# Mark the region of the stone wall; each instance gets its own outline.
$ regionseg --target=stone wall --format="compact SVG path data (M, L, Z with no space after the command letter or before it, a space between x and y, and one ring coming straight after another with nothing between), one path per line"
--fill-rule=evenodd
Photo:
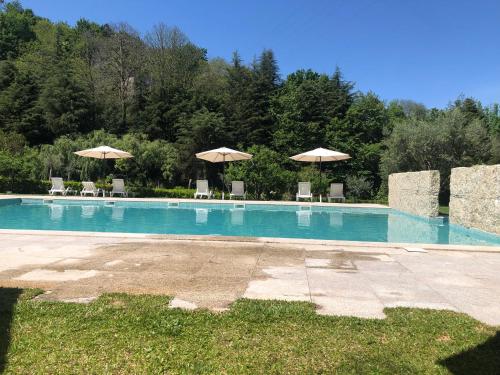
M391 174L389 177L389 196L388 198L390 207L401 211L421 216L430 217L434 217L438 216L439 210L439 203L438 199L440 186L440 178L439 171L435 170L430 171L412 172Z
M488 166L483 165L465 168L455 168L451 170L450 187L450 202L449 206L450 210L449 214L450 222L461 225L499 234L500 234L500 164Z

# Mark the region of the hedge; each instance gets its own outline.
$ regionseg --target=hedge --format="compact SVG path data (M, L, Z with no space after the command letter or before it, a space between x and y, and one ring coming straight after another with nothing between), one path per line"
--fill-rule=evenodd
M51 181L45 181L22 179L17 179L11 180L0 176L0 193L4 193L9 192L21 194L47 194L51 186ZM130 197L149 198L193 198L196 189L189 189L180 187L170 188L157 188L138 186L126 186ZM387 199L373 200L347 199L346 202L351 203L374 203L387 204ZM75 181L64 181L65 187L69 187L78 192L83 188L81 182ZM96 187L103 189L108 192L112 190L112 184L96 183ZM214 195L216 199L221 199L221 191L215 191ZM284 195L281 200L292 200L294 196ZM249 194L248 199L259 199ZM278 199L281 197L274 197L273 198Z
M4 193L8 192L20 194L47 194L49 189L51 188L51 181L44 181L24 179L11 179L0 177L0 193ZM178 187L169 189L163 188L155 188L132 186L128 186L127 189L131 197L147 197L170 198L192 198L196 190ZM83 187L81 182L75 181L65 181L64 184L66 188L70 187L74 190L79 192ZM108 192L112 190L112 185L110 184L96 183L96 187L103 189ZM220 196L220 193L216 192L216 197Z

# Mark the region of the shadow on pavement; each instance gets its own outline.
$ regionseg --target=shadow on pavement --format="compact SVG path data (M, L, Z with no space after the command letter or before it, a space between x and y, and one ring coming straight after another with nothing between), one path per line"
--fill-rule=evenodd
M439 362L439 363L447 368L452 374L461 375L472 375L476 374L487 375L489 374L500 375L500 331L498 331L495 336L489 339L483 343L469 350L454 355Z
M11 323L13 318L14 308L23 289L13 288L0 288L0 373L3 373L6 366L7 358L7 354L11 338L10 331Z

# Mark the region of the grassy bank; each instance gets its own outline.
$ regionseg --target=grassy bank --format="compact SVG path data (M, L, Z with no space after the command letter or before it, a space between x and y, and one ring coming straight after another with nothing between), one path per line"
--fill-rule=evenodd
M18 289L0 289L0 334L0 373L3 366L6 373L245 373L253 374L286 373L379 373L390 374L441 373L494 374L500 369L500 337L494 328L486 326L465 315L451 312L398 308L386 310L387 320L369 320L346 317L326 317L316 315L312 304L241 300L234 304L230 312L218 314L203 311L189 312L167 308L168 299L160 296L105 295L89 305L41 302L30 300L35 292L28 291L21 295Z

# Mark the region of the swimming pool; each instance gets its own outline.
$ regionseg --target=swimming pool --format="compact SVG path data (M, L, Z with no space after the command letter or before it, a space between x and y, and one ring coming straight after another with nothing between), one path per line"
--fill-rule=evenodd
M121 201L108 202L104 200L28 199L0 199L0 229L11 229L81 231L163 234L293 238L408 243L487 245L500 245L500 236L449 224L446 218L425 219L403 213L387 208L358 208L334 206L323 206L264 204L185 202Z

